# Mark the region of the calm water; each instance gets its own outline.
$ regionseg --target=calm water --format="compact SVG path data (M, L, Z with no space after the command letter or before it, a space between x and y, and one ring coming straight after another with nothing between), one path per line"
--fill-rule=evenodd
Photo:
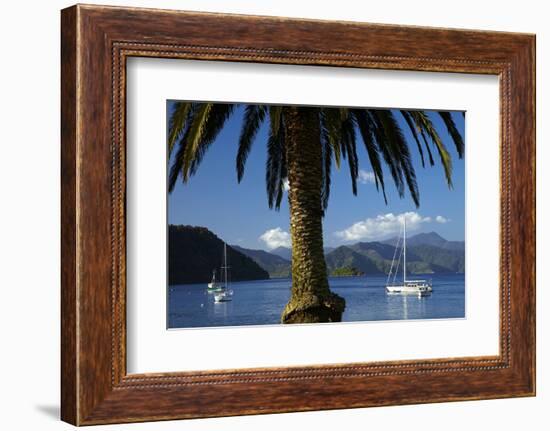
M257 281L235 282L230 285L234 292L233 301L224 303L214 303L214 296L206 291L206 283L187 285L174 285L169 287L168 309L169 328L176 328L279 324L281 313L290 295L291 279L272 279ZM342 319L347 322L360 321L449 318L463 318L465 314L465 293L464 274L449 274L447 275L428 275L433 281L433 292L431 296L420 298L416 296L387 295L385 291L386 276L329 278L330 288L346 299L346 309Z

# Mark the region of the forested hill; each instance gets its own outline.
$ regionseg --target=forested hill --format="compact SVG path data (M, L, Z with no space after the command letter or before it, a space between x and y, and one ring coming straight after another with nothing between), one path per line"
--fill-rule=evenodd
M219 276L223 258L223 241L205 227L169 225L169 284L206 283L212 278L212 269L217 269ZM434 233L414 235L407 239L407 273L412 274L445 273L463 273L465 269L464 241L448 241ZM325 256L329 275L334 276L363 274L368 275L388 274L395 251L396 238L382 242L360 242L327 250ZM256 280L290 276L291 262L280 255L290 256L291 250L281 248L270 251L246 249L235 245L228 245L228 264L231 268L230 273L232 281Z
M179 284L206 283L211 280L213 270L217 269L218 276L222 265L224 242L213 233L206 228L201 227L178 225L170 225L168 231L168 281L170 285ZM230 268L230 281L269 279L268 271L262 269L253 259L227 245L227 258Z
M329 273L341 268L353 268L364 274L387 274L390 269L395 249L393 245L376 242L364 242L346 246L340 246L325 256ZM412 274L455 273L465 273L465 262L464 249L453 248L449 249L427 244L418 243L413 246L407 246L407 273Z
M431 233L414 235L407 239L407 271L411 274L449 273L464 273L465 267L465 245L463 241L448 241L433 232ZM361 274L370 275L381 275L389 272L395 251L396 238L382 242L359 242L325 250L325 257L329 276L335 276ZM290 276L290 261L281 256L290 256L291 249L280 247L269 252L238 247L239 251L253 259L257 264L268 272L272 278Z
M232 245L233 248L254 260L259 266L267 271L271 278L285 278L291 276L291 262L288 260L276 254L264 251L265 250L256 250L243 248L239 246Z

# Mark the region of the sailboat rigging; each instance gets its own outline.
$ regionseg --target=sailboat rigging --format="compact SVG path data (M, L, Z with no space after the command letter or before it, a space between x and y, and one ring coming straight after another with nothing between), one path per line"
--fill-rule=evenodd
M214 299L215 303L228 302L232 300L233 290L229 289L228 282L228 270L229 268L227 264L227 247L225 242L224 244L224 264L221 269L223 270L224 276L224 280L223 285L220 285L218 289L214 293Z
M389 294L396 294L426 296L430 295L432 291L432 286L431 281L425 280L407 280L406 275L406 220L403 216L403 242L395 268L395 273L393 271L395 259L400 242L400 238L398 237L392 261L386 284L386 292ZM396 281L397 272L401 258L403 256L403 282ZM393 281L391 279L393 274Z

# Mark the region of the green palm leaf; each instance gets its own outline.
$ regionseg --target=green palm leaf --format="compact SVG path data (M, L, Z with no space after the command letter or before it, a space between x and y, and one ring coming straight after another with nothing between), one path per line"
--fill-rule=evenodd
M462 136L459 132L454 121L453 120L450 112L440 111L439 114L445 124L450 136L451 136L455 145L459 158L462 158L464 153L464 142Z
M245 164L253 142L261 125L264 121L267 110L266 106L260 105L247 105L245 108L244 118L239 140L238 151L236 160L236 164L238 183L242 180L244 174Z
M347 155L348 164L352 186L352 193L357 196L357 181L359 169L359 165L357 153L355 128L352 119L348 115L341 124L342 147L346 149L345 151Z
M377 144L380 153L385 163L389 170L400 197L404 196L404 184L402 172L400 169L399 162L395 155L397 148L395 142L386 136L386 130L377 111L369 111L367 113L367 118L369 119L373 137Z
M352 109L351 114L356 125L360 133L369 158L370 163L373 170L377 190L381 188L386 205L387 203L387 196L385 190L384 178L380 156L380 150L374 135L373 125L367 110L359 109Z
M452 161L450 155L427 114L421 111L409 111L418 128L429 137L436 148L440 157L440 160L444 170L448 186L452 188Z
M191 176L195 174L206 152L221 130L234 109L236 105L232 104L197 103L192 105L188 121L188 125L180 140L179 147L173 162L169 177L169 191L173 190L178 175L181 175L184 182L187 182Z
M339 169L341 164L341 160L345 155L345 148L342 147L341 142L341 127L342 121L341 114L338 108L322 108L320 111L320 116L321 136L332 146L332 153L334 157L337 168Z
M210 113L213 108L214 104L210 103L205 103L203 104L199 104L195 112L189 127L189 132L186 138L186 147L183 156L181 171L183 180L185 182L189 180L191 167L195 158L198 153L198 149L202 140L204 134L206 130Z
M427 150L429 163L430 163L430 166L434 166L436 164L435 163L432 152L430 148L430 146L428 142L428 139L424 130L422 128L420 131L423 141L425 145L425 149Z
M417 149L418 149L421 160L422 167L425 167L425 163L424 156L421 143L418 136L419 133L417 129L414 124L409 112L404 110L400 110L401 115L402 115L405 120L410 131L417 145Z
M192 103L182 102L175 102L174 107L169 119L169 126L168 147L169 151L168 154L171 155L176 142L181 138L185 130L187 123L188 118L192 108Z
M211 110L208 119L207 127L203 134L191 166L190 175L194 175L196 172L204 156L210 145L214 142L225 123L232 113L233 111L238 105L234 104L215 104Z
M331 178L332 162L332 147L325 137L322 136L322 144L323 172L323 179L321 193L321 206L324 214L327 208L330 195Z
M284 131L279 122L279 126L275 134L271 133L268 138L267 147L266 176L266 187L268 198L268 204L270 209L280 209L284 190L284 181L287 177L286 154L286 148L284 138Z
M283 111L282 106L279 105L269 106L270 131L270 135L276 137L274 136L278 136L281 127L282 121L282 115Z
M410 155L407 142L391 110L376 110L376 116L382 125L390 155L395 165L400 177L404 177L412 198L416 206L419 207L419 194L414 167ZM399 195L403 196L403 192Z
M172 192L174 188L178 178L182 174L182 170L184 155L185 154L188 141L189 127L186 128L184 132L178 143L177 151L172 162L172 165L170 169L168 183L168 188L169 192ZM191 110L190 115L192 118L194 110L194 106Z
M386 203L387 199L382 164L383 159L393 179L399 195L403 197L406 185L415 204L419 204L418 186L408 144L393 111L351 108L335 108L325 107L319 109L319 119L323 167L322 208L326 210L330 193L332 159L339 168L343 159L347 159L353 194L357 194L357 181L359 169L356 141L356 130L361 135L373 172L377 189L381 189ZM217 136L234 109L235 104L176 102L169 120L168 148L171 156L177 145L177 152L173 155L169 178L169 190L172 191L179 175L185 183L195 174L206 152ZM268 157L266 165L266 183L269 207L278 209L282 199L287 171L283 124L284 120L283 106L245 105L243 123L240 134L236 162L237 180L242 181L246 162L252 145L263 122L269 116ZM428 115L422 111L399 110L416 144L424 168L424 149L430 165L434 165L430 142L436 149L443 166L448 185L452 188L452 162L448 151ZM464 143L450 112L438 112L454 143L459 157L463 157Z

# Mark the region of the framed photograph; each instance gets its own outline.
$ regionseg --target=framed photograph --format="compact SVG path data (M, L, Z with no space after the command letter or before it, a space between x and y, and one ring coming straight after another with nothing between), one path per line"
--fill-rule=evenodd
M535 39L534 35L81 5L62 10L62 420L82 425L528 396L535 395Z

